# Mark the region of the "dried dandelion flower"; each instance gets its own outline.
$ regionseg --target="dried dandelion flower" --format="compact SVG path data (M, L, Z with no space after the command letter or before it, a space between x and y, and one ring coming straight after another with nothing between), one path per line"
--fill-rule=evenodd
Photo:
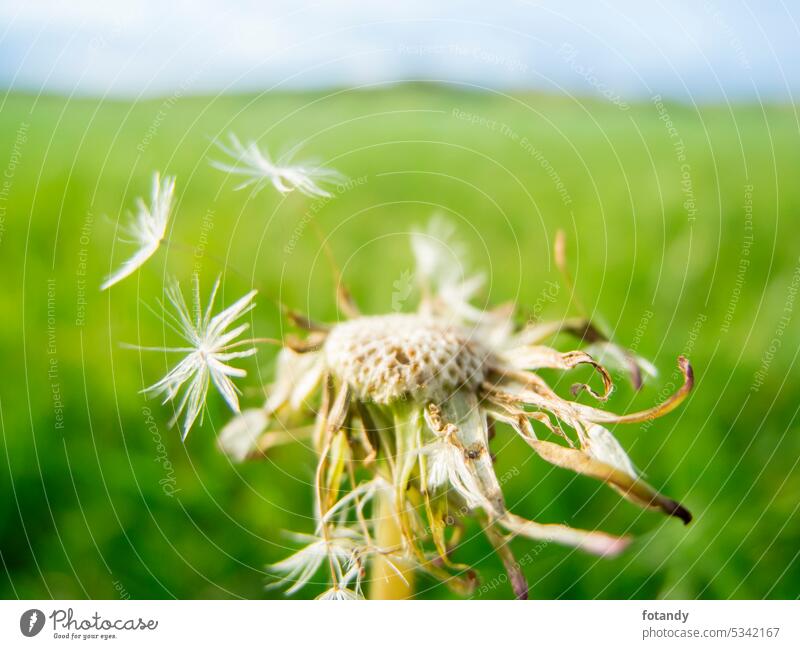
M629 457L605 425L647 421L673 410L689 393L693 380L690 364L682 357L677 361L685 379L682 387L662 404L642 412L620 415L558 395L538 373L543 369L569 370L584 364L597 372L602 388L574 385L573 395L584 391L604 403L614 386L607 370L584 350L561 352L542 343L556 331L571 332L602 346L613 358L631 357L606 340L585 320L517 327L508 308L484 312L469 303L480 281L474 277L462 279L448 269L446 257L458 249L449 240L453 233L438 221L429 232L415 234L412 241L424 295L417 313L362 316L346 292L340 292L341 309L350 319L327 326L290 314L309 334L303 339L288 340L279 355L276 378L264 408L247 411L224 427L219 443L233 458L258 457L275 443L310 437L318 456L315 480L317 529L297 554L272 567L294 593L324 568L330 576L324 598L361 597L368 560L371 566L371 597L410 597L413 571L424 571L466 595L477 585L473 571L455 562L452 554L459 541L461 516L477 515L509 572L516 597L527 596L526 582L507 544L512 536L565 544L605 558L619 554L632 539L524 519L508 510L489 450L493 424L508 424L544 461L604 481L632 503L689 521L690 512L643 481ZM294 433L286 424L303 416L315 419L313 426Z

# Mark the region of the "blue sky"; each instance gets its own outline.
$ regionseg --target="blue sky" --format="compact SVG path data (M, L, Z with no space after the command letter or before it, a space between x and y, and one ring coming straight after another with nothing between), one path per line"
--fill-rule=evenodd
M303 2L281 0L212 2L208 0L181 1L9 0L0 3L0 86L26 90L116 96L164 95L251 90L365 85L405 80L437 80L488 88L528 88L557 93L600 94L617 101L660 95L689 101L760 100L794 100L800 89L800 5L777 1L750 2L703 0L591 2L587 0L529 2L436 0Z

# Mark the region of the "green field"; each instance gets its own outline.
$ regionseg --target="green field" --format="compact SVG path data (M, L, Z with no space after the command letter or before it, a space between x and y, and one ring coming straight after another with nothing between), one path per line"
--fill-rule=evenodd
M324 233L352 291L365 312L391 311L397 281L414 269L406 233L438 210L451 216L469 247L473 266L490 272L486 296L494 303L515 299L524 313L556 318L578 312L552 262L551 245L558 227L567 231L579 299L618 340L654 362L662 374L638 393L622 384L608 405L617 412L652 405L675 381L675 358L686 352L696 369L697 388L683 408L650 426L617 427L616 434L652 484L690 507L696 519L689 527L639 510L591 480L550 468L504 430L497 437L497 472L515 474L504 487L509 505L527 517L640 536L630 550L610 562L554 546L537 551L525 567L533 598L796 598L800 592L800 494L797 355L800 344L799 277L800 155L797 108L790 106L694 106L646 101L626 109L592 100L472 92L417 84L365 91L158 99L135 103L13 94L0 100L0 308L2 450L0 454L0 593L7 598L254 598L283 596L265 588L267 564L285 556L291 544L283 530L310 531L312 456L301 447L277 449L265 462L233 466L215 449L214 436L228 416L219 397L210 398L207 421L182 443L177 431L166 427L171 411L138 392L165 373L165 357L123 349L119 343L175 343L153 312L166 272L186 280L198 269L206 286L223 271L226 303L255 285L260 291L254 325L257 335L278 336L284 331L273 297L323 320L336 320L333 277L317 234ZM231 131L279 151L296 143L353 179L331 201L234 190L235 182L207 164L216 155L212 141ZM162 250L137 274L103 294L97 286L128 250L113 247L116 219L149 189L153 169L178 176L173 247ZM477 565L484 583L495 584L503 568L473 524L457 558ZM266 348L247 364L247 404L260 404L258 385L270 379L275 351ZM450 597L445 587L422 579L419 597ZM480 597L511 597L509 586L498 584ZM531 541L515 540L517 553L531 555Z

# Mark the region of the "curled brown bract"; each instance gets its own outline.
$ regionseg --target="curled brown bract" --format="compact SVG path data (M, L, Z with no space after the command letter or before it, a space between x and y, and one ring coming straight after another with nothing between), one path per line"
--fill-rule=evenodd
M673 411L687 398L694 386L694 373L691 364L684 356L679 356L678 361L678 366L683 377L683 383L679 389L664 401L653 407L642 411L621 415L607 412L579 404L578 407L582 414L585 413L588 420L598 423L634 423L647 421L659 418Z

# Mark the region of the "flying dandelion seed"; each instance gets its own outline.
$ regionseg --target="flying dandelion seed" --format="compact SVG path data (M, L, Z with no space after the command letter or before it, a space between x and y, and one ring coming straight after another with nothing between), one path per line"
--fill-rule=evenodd
M313 537L302 537L306 547L272 568L293 594L325 567L330 588L323 596L331 598L361 597L364 561L371 560L371 597L410 597L414 570L436 577L464 595L477 585L472 571L452 559L459 540L459 517L475 515L506 566L517 597L527 597L527 586L506 541L516 536L573 546L602 557L612 557L624 550L632 538L523 519L507 509L489 449L493 423L507 424L546 462L605 482L630 502L690 522L690 512L643 481L626 452L605 425L648 421L670 412L683 401L693 386L692 369L684 357L678 360L685 384L662 404L642 412L620 415L559 396L538 373L545 368L566 371L585 364L596 372L601 387L579 384L572 388L605 403L614 387L608 371L584 350L561 352L542 344L557 330L580 336L591 330L610 355L626 357L586 321L517 327L508 308L484 311L469 303L480 281L453 270L452 253L464 254L451 240L452 230L435 221L432 230L411 237L423 298L417 313L362 316L346 291L340 291L341 309L350 319L330 326L294 317L309 332L304 340L289 340L279 356L276 378L263 409L247 411L224 427L219 445L236 459L259 456L278 439L270 424L284 429L282 441L297 439L285 424L303 414L315 420L310 436L318 456L315 484L317 529ZM365 473L372 476L367 482L357 478Z
M221 312L211 316L220 282L219 278L214 283L205 312L200 303L199 279L194 276L193 307L191 313L176 280L171 280L165 290L166 296L174 310L174 315L164 308L167 324L181 335L188 346L176 347L145 347L139 349L187 354L162 379L144 390L145 394L164 397L163 403L175 400L183 392L178 401L174 416L170 425L174 425L183 414L184 418L181 426L182 438L185 439L198 417L202 418L210 381L234 413L239 411L238 390L231 379L246 377L246 371L229 365L229 361L254 355L257 351L253 346L243 350L237 348L253 344L253 340L235 340L250 327L247 322L230 329L234 322L255 308L253 301L257 291L252 290Z
M121 265L119 269L107 277L101 286L101 290L107 289L133 273L145 263L158 249L164 239L172 206L175 184L175 179L171 177L165 177L162 182L158 173L154 173L152 182L151 199L149 207L141 198L137 199L137 211L131 223L121 228L128 238L121 238L120 241L137 245L137 251Z
M269 183L283 195L296 190L309 196L320 197L329 197L333 195L321 185L337 185L347 181L347 177L335 170L319 166L315 161L310 160L300 163L292 161L299 147L295 147L276 161L271 158L268 152L260 150L255 142L242 143L234 134L229 134L229 145L217 142L218 148L231 158L233 162L210 161L213 167L233 175L243 177L242 182L236 186L237 191L253 186L258 192Z

